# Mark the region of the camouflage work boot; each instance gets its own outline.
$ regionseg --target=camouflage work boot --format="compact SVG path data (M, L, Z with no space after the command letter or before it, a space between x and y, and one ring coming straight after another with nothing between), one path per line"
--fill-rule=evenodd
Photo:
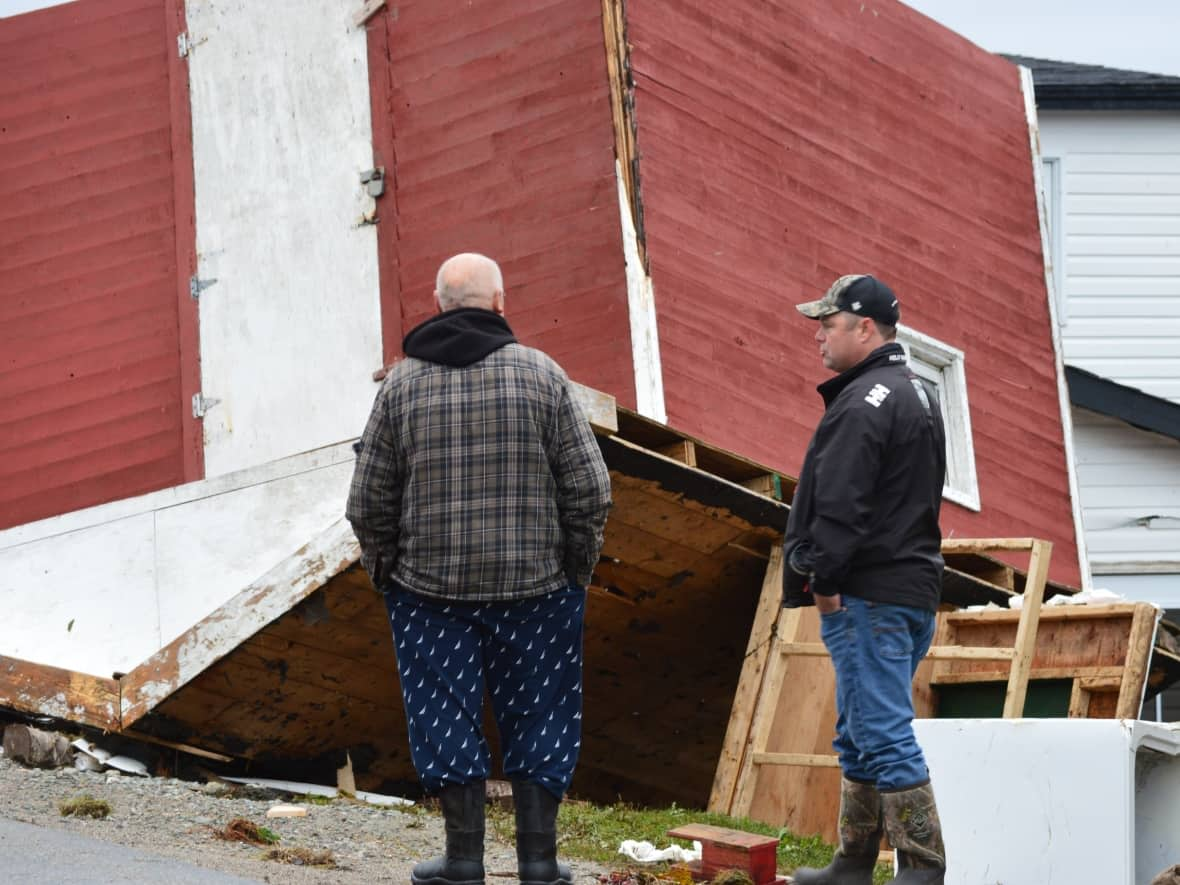
M882 832L881 798L874 784L850 780L846 777L842 779L839 819L840 844L830 864L823 869L799 868L789 880L796 885L871 885L874 868L878 857Z
M928 782L909 788L881 792L885 829L896 853L898 874L891 882L897 885L943 885L946 868L945 851L932 785Z

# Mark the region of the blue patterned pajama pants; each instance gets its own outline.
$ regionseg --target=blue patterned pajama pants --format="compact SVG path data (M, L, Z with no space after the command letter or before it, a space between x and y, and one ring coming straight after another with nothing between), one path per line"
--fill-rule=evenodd
M560 798L569 787L581 744L583 622L585 609L585 589L571 586L544 595L511 602L462 603L437 600L394 587L384 595L391 622L407 720L412 761L425 790L433 795L446 783L462 784L489 776L491 755L482 730L484 691L486 684L500 736L505 777L539 783Z

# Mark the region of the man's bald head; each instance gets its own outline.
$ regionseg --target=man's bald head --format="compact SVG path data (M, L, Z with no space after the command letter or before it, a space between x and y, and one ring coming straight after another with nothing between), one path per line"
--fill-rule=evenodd
M441 265L437 274L435 296L439 311L446 311L458 308L482 308L503 314L504 285L500 268L492 259L478 253L461 253L448 259Z

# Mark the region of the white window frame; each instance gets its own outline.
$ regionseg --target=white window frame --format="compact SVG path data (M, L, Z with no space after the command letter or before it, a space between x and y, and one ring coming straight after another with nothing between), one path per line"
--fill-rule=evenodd
M1048 258L1052 272L1051 277L1053 290L1051 294L1055 301L1058 325L1064 327L1068 321L1068 310L1064 282L1065 275L1063 239L1064 216L1062 199L1063 187L1063 165L1060 157L1042 157L1042 162L1045 217L1049 253Z
M912 370L919 377L935 385L946 433L947 466L943 497L974 511L981 510L968 402L964 352L906 326L898 324L896 338L905 350Z

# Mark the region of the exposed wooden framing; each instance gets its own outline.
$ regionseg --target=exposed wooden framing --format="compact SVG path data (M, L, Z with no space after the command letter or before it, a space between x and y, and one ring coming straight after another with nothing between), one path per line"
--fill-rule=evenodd
M776 474L766 474L751 479L742 481L743 486L751 490L782 501L782 485L780 476Z
M772 547L759 601L746 650L742 669L716 771L708 805L710 810L729 809L748 745L753 716L760 694L773 639L776 621L781 610L782 548L777 544Z
M958 539L948 538L942 541L941 548L943 553L984 553L994 551L1031 551L1037 539L1029 538Z
M1029 680L1091 679L1095 680L1116 679L1121 680L1124 671L1123 667L1095 667L1034 668L1030 671ZM965 673L943 673L932 675L930 682L935 685L951 685L972 684L986 682L1003 682L1009 678L1010 668L1002 670L988 671L973 671Z
M751 556L765 560L769 560L771 554L767 553L763 553L739 543L733 542L729 542L727 546L741 551ZM774 544L771 548L778 546L778 544Z
M586 587L588 592L598 597L617 603L633 607L637 605L635 600L620 593L612 592L606 588L592 583Z
M716 477L722 478L753 491L746 483L770 475L771 471L764 465L727 450L722 449L620 406L617 410L619 428L617 436L650 451L656 451L684 440L692 442L696 455L697 467ZM777 496L770 496L787 504L793 496L796 482L792 477L778 475L781 494Z
M694 441L687 439L682 439L670 445L662 447L658 449L659 453L673 459L692 467L697 467L697 462L696 451Z
M90 675L10 657L0 656L0 705L25 712L36 713L112 731L118 730L120 723L120 689L118 681Z
M780 654L769 655L756 703L750 719L750 727L743 751L743 757L729 812L731 816L742 817L747 815L753 801L757 778L756 773L758 765L755 755L765 752L774 723L776 710L772 699L777 702L788 668L788 658ZM776 631L778 637L793 641L799 630L803 609L779 609Z
M838 757L834 755L761 752L753 754L753 759L756 764L779 765L791 765L807 767L839 767Z
M225 763L235 762L235 757L215 752L188 744L164 739L138 731L129 729L122 733L136 740L173 749L187 754Z
M956 660L960 659L975 660L1012 660L1015 656L1015 649L1005 648L948 646L932 646L928 652L927 658L934 659ZM828 651L822 643L782 642L779 648L780 653L787 655L818 656L828 656Z
M1002 715L1006 718L1022 717L1037 632L1052 548L1052 543L1044 540L1032 540L1029 570L1022 599L1021 613L1015 641L1015 652Z
M830 735L823 726L810 727L815 721L834 722L836 711L830 703L831 666L817 670L818 659L829 654L818 638L819 620L809 608L781 611L777 631L777 653L767 659L752 714L746 701L736 707L731 729L748 732L730 802L726 807L725 794L733 764L733 754L723 762L711 800L710 810L784 823L800 832L825 831L838 799L838 759L825 750ZM938 641L934 644L915 681L916 709L931 710L930 673L945 672L949 683L979 681L979 664L1008 682L1004 715L1020 715L1027 690L1052 544L1037 539L957 540L951 544L960 558L983 557L988 550L1029 551L1030 563L1020 610L997 612L1015 640L1009 645L985 629L978 642L955 641L951 619L960 619L961 625L991 624L991 612L940 613ZM1095 668L1083 675L1097 679L1115 675L1110 668ZM1015 583L1006 567L992 570L1005 582ZM818 818L815 811L833 805L832 813ZM1006 596L1009 590L992 586L992 590ZM943 669L959 665L966 673ZM1008 662L1006 668L985 665ZM727 745L735 741L733 734L728 734ZM967 580L984 582L969 574ZM992 563L982 560L985 569Z
M1147 605L1137 606L1132 617L1131 636L1126 659L1126 668L1119 691L1116 712L1118 718L1137 718L1141 707L1147 671L1159 617L1159 611Z
M618 432L617 408L614 396L575 382L570 381L570 389L573 397L581 408L592 427L597 433L612 434Z
M1083 689L1090 691L1099 691L1120 690L1123 682L1122 678L1121 675L1094 677L1082 677L1077 680Z
M1116 603L1107 605L1056 606L1042 609L1041 617L1045 619L1060 620L1108 619L1113 615L1132 615L1137 609L1137 603ZM947 622L953 625L968 622L984 622L991 621L1012 623L1019 620L1021 612L1017 610L986 610L984 611L961 611L951 612L946 615Z

